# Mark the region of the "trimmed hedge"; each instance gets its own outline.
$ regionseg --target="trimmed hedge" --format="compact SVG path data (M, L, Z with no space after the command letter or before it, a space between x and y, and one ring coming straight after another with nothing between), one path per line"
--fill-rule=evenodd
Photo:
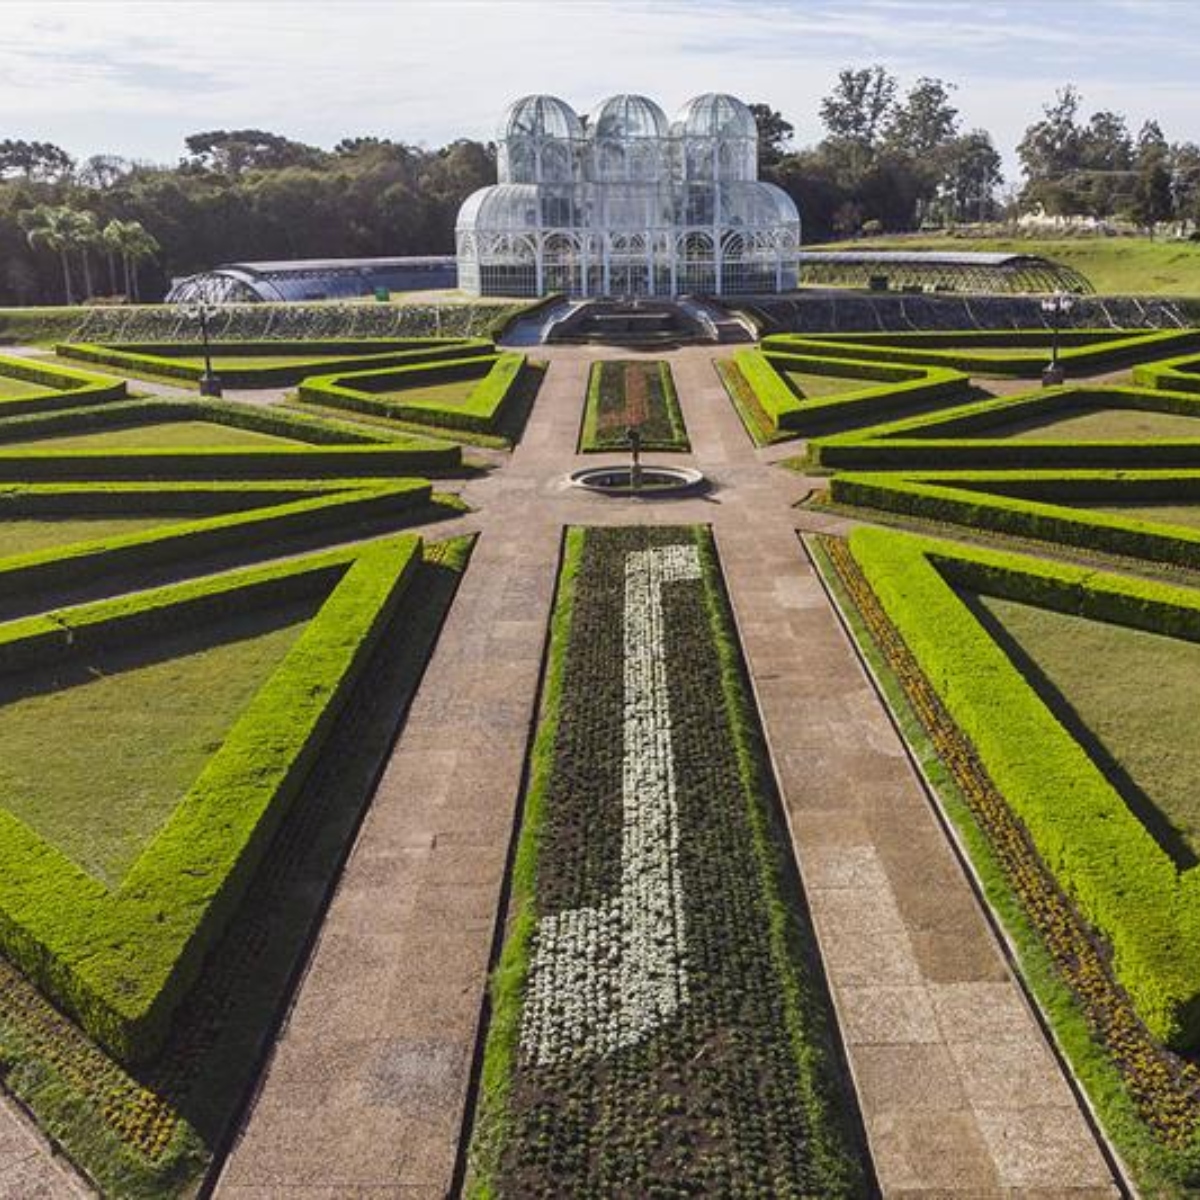
M378 367L464 358L495 350L490 338L430 338L408 339L379 338L332 341L222 341L210 343L214 370L225 386L249 388L295 385L312 374L354 370L368 364ZM203 374L203 365L178 361L183 358L200 358L202 349L198 342L166 342L162 343L63 343L55 346L55 352L62 356L117 367L134 373L198 382ZM276 366L222 367L220 360L241 355L310 356L310 361Z
M886 530L860 528L851 533L850 548L880 602L1005 799L1022 822L1043 861L1087 921L1111 945L1114 972L1154 1037L1179 1050L1200 1042L1200 872L1178 870L1085 751L1056 719L1000 646L985 631L955 589L964 588L1200 642L1200 597L1188 590L1015 555L975 549Z
M1135 383L1148 388L1179 392L1195 393L1200 392L1200 355L1191 354L1145 364L1134 367L1132 374Z
M261 549L293 536L354 531L365 523L404 515L431 503L432 486L427 480L407 479L389 483L340 481L324 494L288 496L254 507L252 498L237 510L132 533L122 533L0 558L0 589L6 604L12 596L94 580L101 575L133 571L182 560L191 561L249 544ZM170 497L173 504L194 493L191 489L180 489ZM25 491L25 511L46 511L39 503L29 504L29 490ZM0 517L8 515L7 496L0 500ZM149 497L138 493L143 512ZM84 511L94 512L84 499ZM79 512L79 493L73 496Z
M6 442L58 437L173 422L202 422L269 434L317 445L380 444L414 444L414 439L381 429L370 429L358 424L300 413L274 406L267 407L210 399L184 400L152 398L124 401L93 408L72 408L64 411L17 417L0 423L0 453Z
M772 353L748 349L735 352L733 360L774 430L798 435L870 423L888 413L925 407L966 396L970 385L966 376L956 371L935 367L893 366L812 354ZM783 375L787 370L822 375L872 379L878 382L858 389L810 399L800 396Z
M1200 401L1188 395L1134 388L1066 385L1021 395L990 398L929 415L875 425L844 434L815 439L806 447L809 461L824 467L874 470L935 468L960 469L1064 467L1146 467L1183 468L1200 465L1200 418L1196 438L1084 441L1065 435L1059 440L1038 441L986 436L989 428L1049 413L1065 417L1096 408L1117 408L1200 417Z
M1050 356L1050 330L1031 330L869 334L863 333L817 335L781 334L766 337L762 344L765 351L796 352L873 362L919 364L949 368L972 374L1008 375L1031 378L1039 378ZM1200 349L1200 330L1064 330L1059 333L1060 360L1067 367L1078 367L1093 372L1156 358L1172 352ZM1002 349L1012 352L996 357L971 352L972 347L978 351Z
M172 451L152 449L5 452L0 444L0 482L32 482L62 480L152 480L374 478L451 473L461 468L461 448L456 445L416 442L308 448L304 447L190 448Z
M487 433L494 432L529 368L525 355L512 351L468 357L454 362L438 362L384 370L374 369L316 376L306 379L297 390L299 401L454 430ZM380 394L470 379L479 380L463 404L456 406L421 400L407 401Z
M1070 507L1070 501L1200 501L1200 471L1149 472L1077 471L1069 472L932 472L913 475L842 473L830 481L830 496L835 502L1004 533L1014 536L1061 543L1095 551L1200 569L1200 530L1134 517Z
M289 598L327 593L327 599L273 675L255 696L181 802L115 890L109 890L8 813L0 809L0 947L98 1041L123 1061L139 1062L153 1055L206 954L233 913L347 695L402 594L420 557L421 539L405 537L189 583L13 622L0 631L0 669L72 655L97 645L130 639Z
M49 412L66 408L81 408L88 405L123 399L127 394L127 382L52 364L46 364L36 360L4 355L0 357L0 375L52 390L42 394L6 398L0 397L0 421L27 414Z

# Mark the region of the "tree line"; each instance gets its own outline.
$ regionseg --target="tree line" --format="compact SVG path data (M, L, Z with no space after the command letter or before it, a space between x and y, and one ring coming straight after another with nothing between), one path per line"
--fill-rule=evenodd
M451 253L457 208L471 191L496 181L495 146L464 139L433 149L375 137L349 137L328 151L265 130L209 130L185 138L185 154L176 165L155 165L100 153L80 163L51 142L0 140L0 304L52 303L102 297L159 299L172 276L190 273L223 261ZM811 146L795 148L795 128L783 114L764 104L751 105L760 126L760 175L787 190L801 210L806 241L992 220L1016 208L1039 206L1050 215L1127 219L1149 229L1166 220L1194 225L1200 218L1200 145L1168 142L1153 120L1132 135L1122 114L1104 110L1085 116L1079 91L1063 87L1026 131L1017 149L1023 179L1003 197L1002 161L987 130L963 128L952 82L923 76L905 90L884 66L844 68L818 109L823 134Z

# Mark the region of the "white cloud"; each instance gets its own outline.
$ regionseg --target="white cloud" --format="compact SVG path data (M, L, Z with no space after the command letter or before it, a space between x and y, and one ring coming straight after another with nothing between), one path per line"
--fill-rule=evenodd
M1061 0L1053 7L1034 0L866 0L845 4L827 0L660 0L655 4L618 0L406 0L402 2L259 0L255 3L184 0L92 0L88 3L7 0L0 53L0 136L48 137L81 156L101 150L170 161L179 156L185 134L212 127L261 126L325 146L348 134L371 133L437 145L458 136L487 138L507 100L529 91L555 91L582 110L614 91L645 91L670 110L698 91L727 90L777 106L795 123L803 142L820 137L816 108L841 66L883 61L907 83L922 73L958 82L956 98L967 124L989 128L1006 155L1056 87L1069 80L1082 87L1087 105L1125 110L1134 124L1157 114L1170 138L1200 137L1192 98L1200 53L1200 12L1183 0Z

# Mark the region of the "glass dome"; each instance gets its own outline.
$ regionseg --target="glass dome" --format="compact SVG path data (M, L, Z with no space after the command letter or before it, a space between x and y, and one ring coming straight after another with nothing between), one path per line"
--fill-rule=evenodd
M552 96L526 96L508 107L499 125L498 185L476 192L463 203L456 227L461 287L477 294L540 295L556 290L579 296L773 292L795 287L800 228L796 206L782 189L757 181L757 129L751 110L735 97L711 92L687 102L670 127L659 105L644 96L622 93L595 107L585 127L568 104Z
M553 138L579 141L583 138L583 128L580 119L571 106L557 97L543 94L523 96L509 105L499 123L497 130L497 142L501 143L515 137Z

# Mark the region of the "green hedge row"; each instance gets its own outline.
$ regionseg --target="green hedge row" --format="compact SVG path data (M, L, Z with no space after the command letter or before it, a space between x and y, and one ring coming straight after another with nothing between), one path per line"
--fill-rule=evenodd
M407 479L388 483L339 481L338 490L312 496L283 497L253 508L253 499L243 501L241 509L132 533L122 533L0 558L0 590L6 598L88 581L102 574L120 574L183 560L189 562L246 545L269 546L290 537L335 531L355 531L367 523L405 515L430 503L433 488L427 480ZM76 512L80 511L80 496L74 496ZM83 499L83 511L95 512ZM0 503L0 517L8 514Z
M184 400L151 398L123 401L102 406L20 416L0 423L0 452L4 443L66 436L170 422L204 422L269 434L317 445L390 444L413 444L413 440L383 429L373 430L358 424L298 413L275 406L265 407L210 399Z
M171 1017L236 906L420 559L421 539L409 536L199 581L11 623L0 632L0 663L22 655L17 644L30 641L71 654L100 643L137 637L288 597L328 593L326 600L275 672L256 695L179 805L115 890L109 890L8 813L0 809L0 948L97 1039L121 1060L135 1063L154 1055Z
M930 472L914 476L849 472L837 475L830 481L830 496L835 502L1004 533L1014 536L1061 543L1095 551L1200 569L1200 530L1071 506L1071 501L1125 503L1182 501L1200 503L1200 472L1162 472L1075 471L1071 472Z
M326 447L285 447L204 448L175 450L139 449L55 451L5 451L0 444L0 482L31 482L61 480L115 481L122 480L285 479L373 478L452 473L462 467L461 447L416 441L409 444L396 443Z
M0 357L0 376L36 385L50 390L40 394L6 398L0 396L0 421L15 416L81 407L102 402L123 399L127 393L126 382L35 360L5 355Z
M735 352L734 361L774 429L799 435L869 423L897 410L920 408L963 397L969 390L969 382L965 375L949 369L883 365L813 354L769 353L748 349ZM801 397L784 376L787 370L821 375L873 379L876 383L849 391L812 398Z
M1046 329L979 332L853 334L831 335L778 334L764 338L762 345L766 351L799 352L876 362L920 364L950 368L971 374L989 374L1036 378L1041 374L1050 356L1050 333ZM1093 372L1200 348L1200 329L1178 330L1065 330L1060 333L1060 359L1065 366ZM988 355L986 350L1009 350L1004 355Z
M1196 438L1082 441L1068 434L1057 440L1038 441L986 436L989 428L1050 415L1066 418L1091 409L1115 408L1200 417L1200 400L1184 394L1134 388L1067 385L1022 395L990 398L935 413L876 425L848 433L815 439L807 446L808 461L825 467L854 469L931 468L962 469L1064 467L1145 467L1184 468L1200 464L1200 419L1196 423Z
M479 355L454 362L433 363L383 370L375 369L320 375L306 379L298 389L298 398L302 402L455 430L486 433L494 432L528 370L527 357L514 351ZM461 406L380 395L462 380L479 380Z
M971 589L1097 619L1200 641L1200 597L1187 590L1014 555L974 549L880 529L860 528L851 533L850 547L882 605L1003 796L1024 825L1044 862L1086 919L1112 947L1114 973L1155 1038L1176 1049L1194 1046L1200 1037L1200 872L1179 871L1082 747L1051 714L1033 688L969 610L956 589Z
M1200 392L1200 355L1190 354L1136 366L1132 371L1134 382L1147 388L1190 393Z
M349 341L225 341L212 343L213 367L225 386L250 388L295 385L311 374L351 371L369 364L378 367L457 359L495 350L489 338L423 338L419 339L364 339ZM198 359L202 353L198 342L117 344L65 343L54 346L57 355L116 367L133 372L197 383L203 374L203 366L197 362L181 362L182 358ZM275 366L222 366L221 358L270 354L292 357L305 354L309 361Z

